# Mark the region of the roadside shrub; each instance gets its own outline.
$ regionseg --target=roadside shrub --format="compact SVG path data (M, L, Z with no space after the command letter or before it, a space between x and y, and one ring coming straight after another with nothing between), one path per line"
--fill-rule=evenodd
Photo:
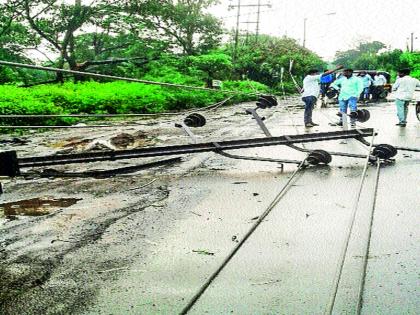
M226 98L228 94L218 91L203 91L164 87L139 83L132 83L118 81L106 83L90 82L57 84L40 86L28 88L22 88L10 85L0 86L0 114L66 114L91 113L95 114L108 113L157 113L165 111L174 111L198 107L204 107L220 101ZM250 81L224 81L222 90L232 90L247 93L253 93L257 91L268 92L268 88L262 84ZM12 120L8 118L1 120L1 124L50 124L61 124L74 122L74 119L18 119ZM167 76L159 79L177 81L177 84L191 84L190 78L180 77L175 74ZM242 94L234 97L231 102L242 102L256 99L251 95ZM155 77L153 81L158 81Z

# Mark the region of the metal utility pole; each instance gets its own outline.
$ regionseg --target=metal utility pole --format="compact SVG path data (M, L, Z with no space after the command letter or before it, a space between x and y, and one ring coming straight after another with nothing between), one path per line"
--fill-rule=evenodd
M260 11L261 5L260 0L258 0L257 9L257 13L256 30L256 41L258 41L259 32L260 16Z
M306 29L307 19L305 16L304 21L303 40L303 45L302 43L303 48L305 48L306 42Z
M235 34L235 47L234 60L236 57L239 38L239 28L240 14L241 4L241 0L238 0L237 11L236 31Z
M230 5L229 8L231 8L238 7L237 14L236 28L235 37L235 52L236 52L239 40L239 34L240 14L240 9L243 7L257 7L257 20L255 21L249 21L245 23L252 24L256 24L256 40L258 41L261 11L261 7L271 7L271 3L261 3L261 0L258 0L258 4L241 4L241 0L238 0L238 4L236 5Z
M413 48L414 44L414 34L412 31L411 36L411 47L410 52L412 53L414 50L414 46Z
M237 5L229 5L229 7L227 8L231 9L235 7L237 7L237 13L236 26L234 42L233 61L234 62L235 62L237 55L237 51L239 39L239 30L240 18L241 4L241 0L238 0L238 1Z

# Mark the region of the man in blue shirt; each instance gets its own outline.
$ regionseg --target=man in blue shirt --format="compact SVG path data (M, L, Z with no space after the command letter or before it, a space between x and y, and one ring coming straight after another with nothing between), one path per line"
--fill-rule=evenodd
M334 80L334 75L333 73L325 74L328 73L328 69L324 71L324 77L323 75L320 79L320 84L321 90L320 88L321 93L321 97L324 98L329 86Z
M373 81L372 77L365 71L361 71L360 74L360 76L362 80L364 88L363 92L361 95L361 100L365 102L366 102L369 100L370 92L370 86L372 85Z
M364 88L363 81L359 78L353 76L353 70L348 68L343 70L343 76L336 80L331 86L339 91L339 95L338 99L340 112L346 114L349 106L351 112L357 111L357 101ZM351 118L351 126L355 126L355 118ZM342 126L343 124L341 115L340 122L336 125Z

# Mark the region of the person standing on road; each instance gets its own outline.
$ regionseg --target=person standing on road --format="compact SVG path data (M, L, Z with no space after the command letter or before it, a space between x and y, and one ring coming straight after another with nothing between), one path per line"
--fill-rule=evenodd
M327 70L326 69L320 79L320 87L321 97L325 97L327 90L330 85L334 80L334 75L333 73L325 74L329 71Z
M378 101L380 98L381 93L384 91L384 86L387 82L385 76L377 72L376 73L373 80L372 98L374 101Z
M320 91L322 103L321 107L325 107L326 103L325 102L325 97L327 92L330 85L335 79L335 75L334 73L324 74L329 71L327 70L325 70L323 76L321 76L320 81Z
M400 122L395 125L402 127L406 127L407 120L408 108L410 102L413 98L414 92L416 87L420 87L420 81L417 79L410 76L410 69L402 69L398 71L398 77L392 88L392 91L395 92L395 102L397 110L397 116Z
M361 95L361 100L365 102L366 102L369 100L370 92L370 86L372 85L373 81L372 77L365 71L361 71L363 72L360 72L360 76L363 82L364 89Z
M302 99L305 104L304 117L304 123L307 128L313 127L319 125L312 121L312 112L315 105L320 92L320 88L319 84L322 77L326 76L335 72L342 68L342 66L338 66L335 70L326 70L321 76L317 69L313 69L309 70L306 76L303 81Z
M348 107L350 107L350 111L353 112L357 111L357 103L358 99L364 88L363 81L359 78L353 76L353 70L348 68L343 70L343 76L339 79L334 82L331 86L336 89L339 90L339 94L338 98L339 102L339 108L341 113L347 114ZM336 124L341 127L344 123L341 115L339 123ZM351 118L351 126L355 126L355 118Z

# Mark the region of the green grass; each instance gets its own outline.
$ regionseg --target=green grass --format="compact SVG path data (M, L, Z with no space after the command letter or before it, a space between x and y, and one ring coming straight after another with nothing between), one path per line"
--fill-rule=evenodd
M29 88L22 88L11 85L0 86L0 114L78 114L82 113L91 114L100 114L107 113L111 114L134 113L158 113L168 111L175 111L193 108L204 107L220 101L226 98L228 94L220 92L212 92L163 87L155 85L149 85L138 83L118 82L102 83L92 82L46 85ZM1 125L54 124L69 124L75 120L66 118L54 119L48 118L22 119L2 118ZM268 88L260 83L249 81L226 81L223 85L223 90L233 90L247 93L257 91L268 92ZM253 96L241 94L230 100L230 103L255 100Z

